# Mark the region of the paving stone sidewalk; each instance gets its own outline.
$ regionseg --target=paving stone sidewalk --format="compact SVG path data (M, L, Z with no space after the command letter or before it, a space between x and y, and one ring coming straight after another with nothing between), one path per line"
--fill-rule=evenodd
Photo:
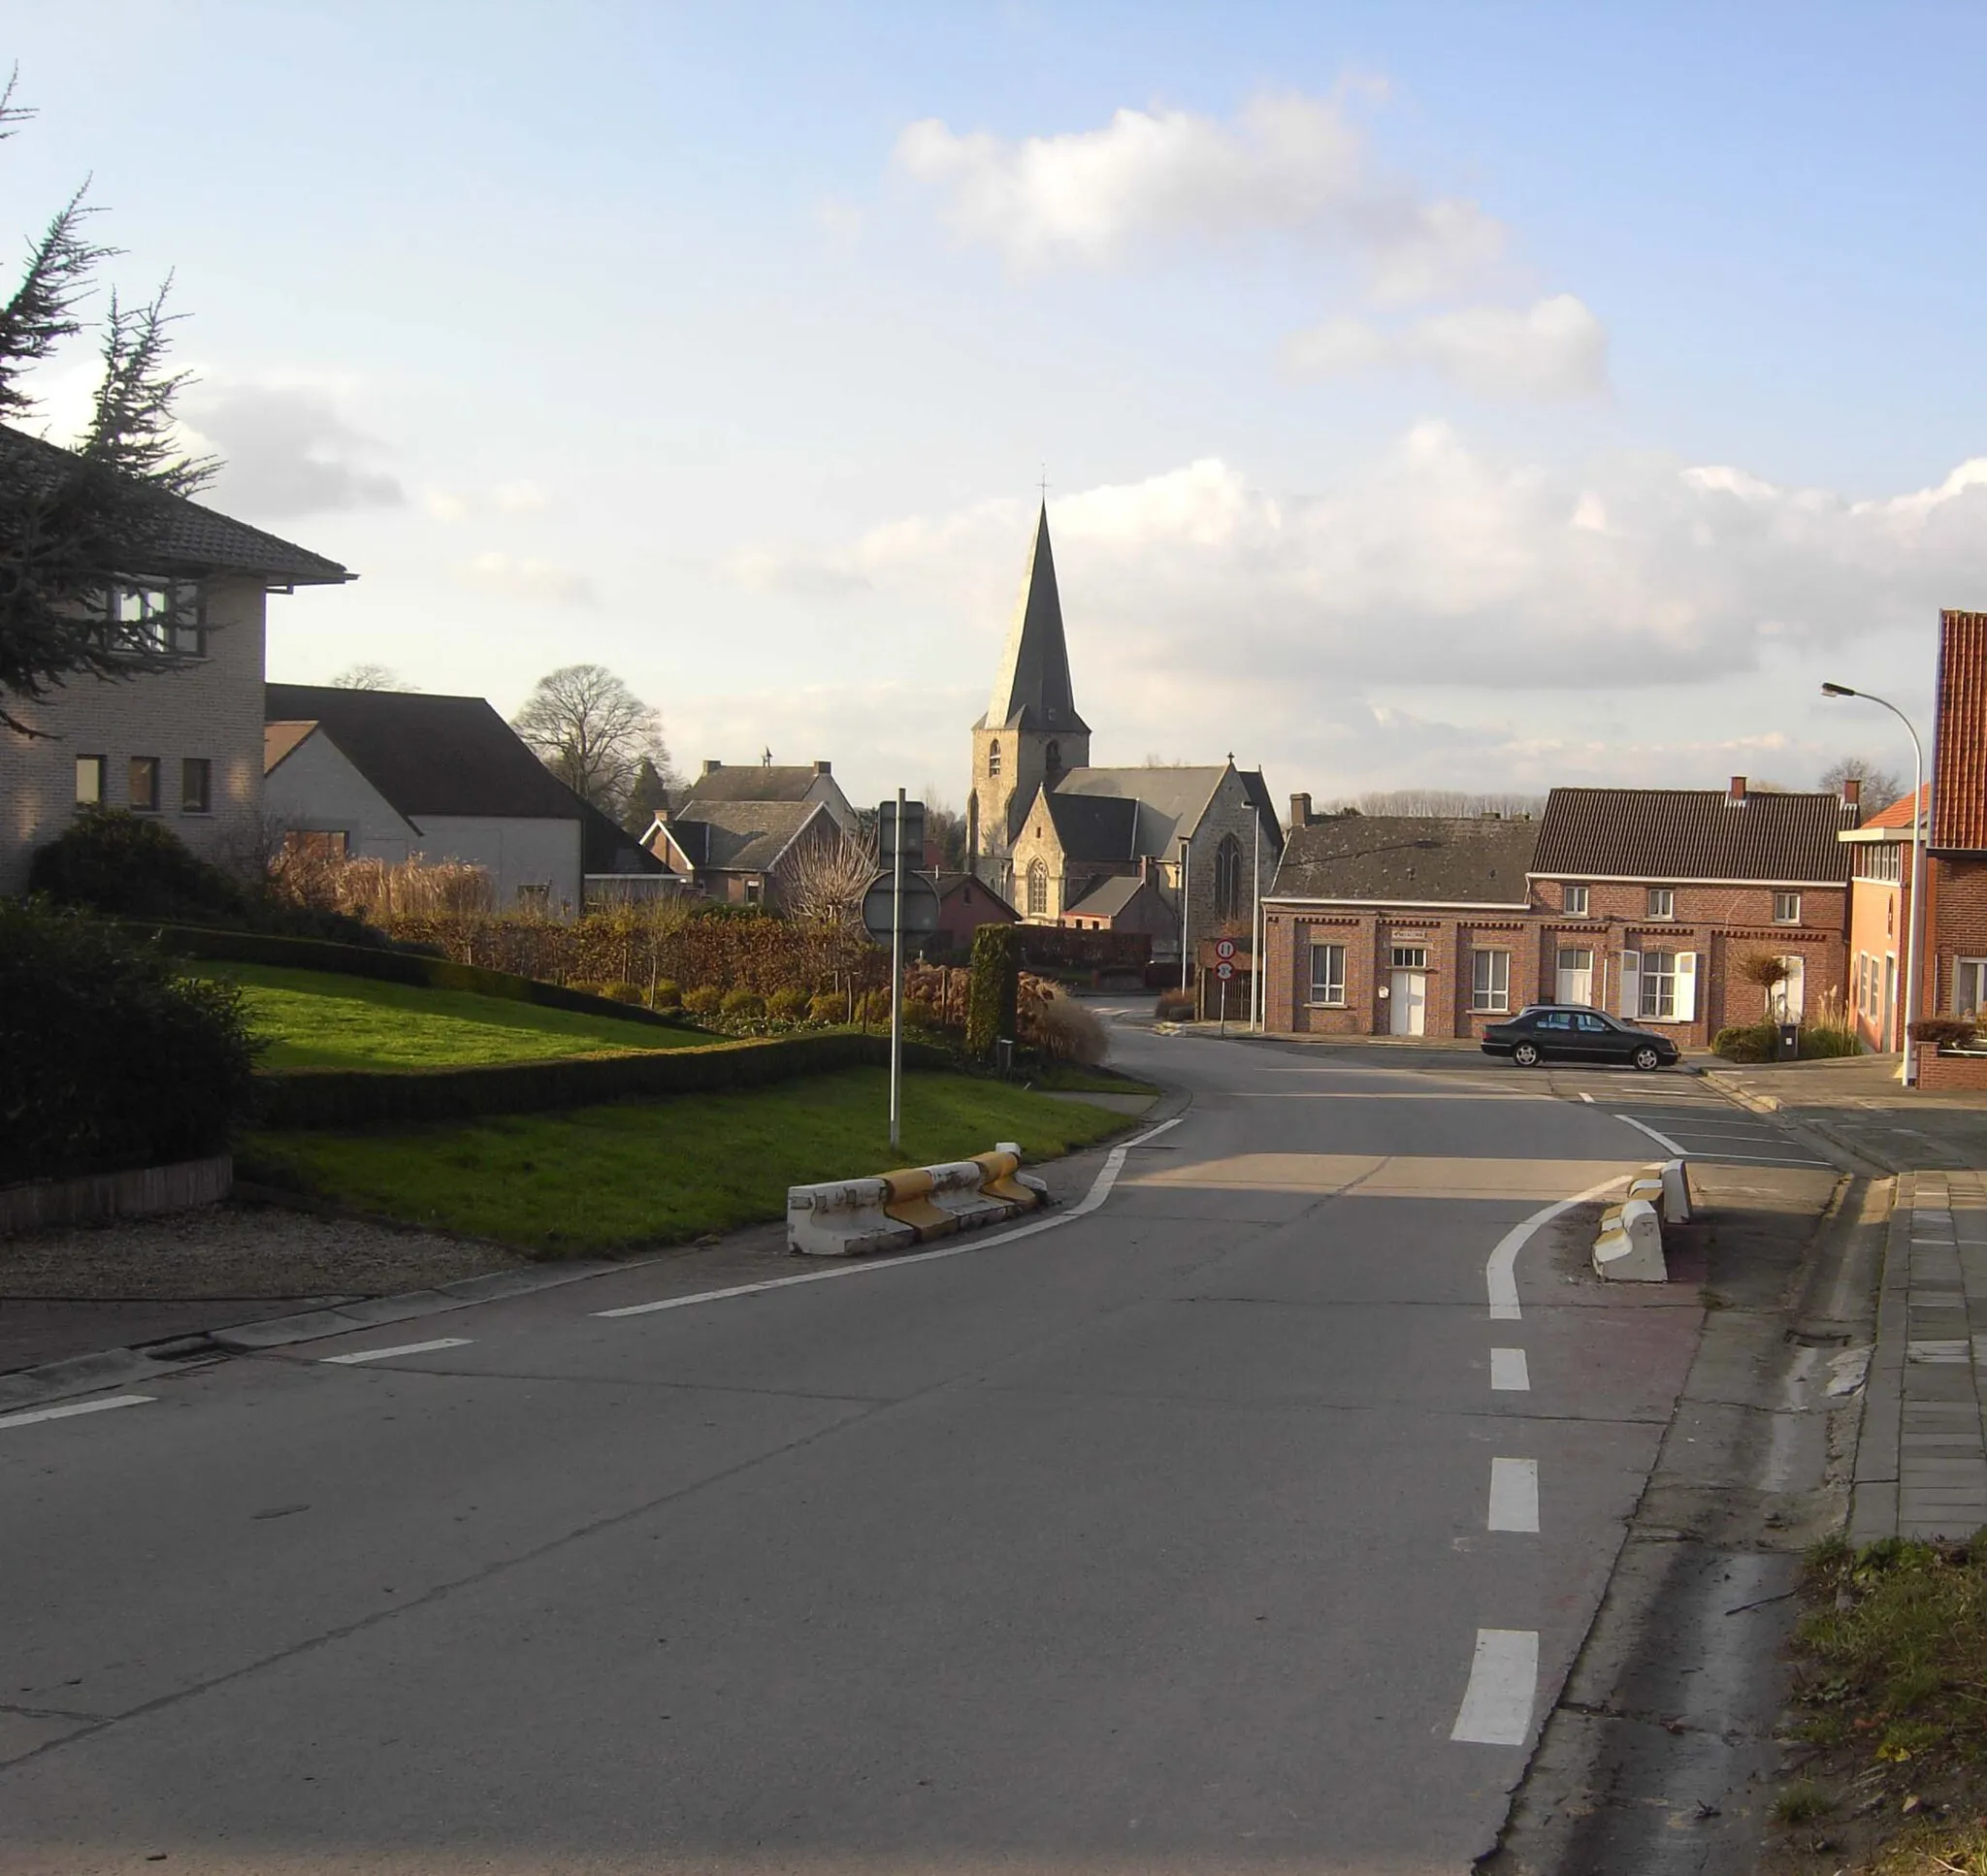
M1870 1370L1852 1496L1850 1538L1863 1543L1894 1533L1908 1537L1966 1536L1987 1524L1987 1175L1973 1170L1907 1173L1898 1176L1887 1231L1875 1349Z

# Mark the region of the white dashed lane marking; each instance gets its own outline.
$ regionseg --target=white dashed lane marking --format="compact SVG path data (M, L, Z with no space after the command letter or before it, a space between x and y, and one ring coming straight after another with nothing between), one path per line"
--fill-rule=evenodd
M1508 1746L1521 1746L1529 1736L1538 1674L1539 1641L1538 1632L1482 1629L1478 1631L1468 1685L1450 1738L1454 1742Z
M136 1395L121 1395L103 1399L48 1407L0 1417L0 1429L4 1429L70 1418L153 1401L155 1397Z
M1491 1348L1490 1353L1491 1388L1496 1391L1529 1391L1530 1387L1526 1351L1518 1348Z
M1535 1459L1499 1457L1492 1460L1487 1520L1488 1531L1539 1533L1539 1466Z
M323 1363L331 1365L358 1365L391 1358L434 1352L472 1344L472 1338L440 1338L413 1343L360 1351L319 1358Z

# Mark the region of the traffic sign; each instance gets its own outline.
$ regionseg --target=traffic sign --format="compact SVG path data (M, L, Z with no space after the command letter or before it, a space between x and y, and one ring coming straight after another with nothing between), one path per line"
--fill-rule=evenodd
M1237 953L1236 942L1231 938L1223 937L1216 941L1215 950L1217 958L1224 962L1233 959Z
M1223 959L1216 964L1215 973L1219 981L1224 984L1233 978L1235 974L1235 966L1229 961Z
M906 936L923 937L938 931L940 901L936 888L928 876L905 870L902 883L902 931ZM862 911L863 921L870 938L881 945L891 943L894 931L895 874L886 870L875 877L864 895Z
M924 863L926 811L923 801L905 801L902 805L902 853L907 873ZM893 865L898 849L898 801L892 799L880 803L878 810L878 859L887 871Z

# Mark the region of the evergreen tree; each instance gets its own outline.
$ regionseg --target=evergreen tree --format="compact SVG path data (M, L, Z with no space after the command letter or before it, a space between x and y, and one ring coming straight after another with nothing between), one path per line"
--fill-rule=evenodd
M650 755L643 755L638 763L634 780L629 789L622 824L625 830L637 839L646 834L657 813L669 805L670 784Z

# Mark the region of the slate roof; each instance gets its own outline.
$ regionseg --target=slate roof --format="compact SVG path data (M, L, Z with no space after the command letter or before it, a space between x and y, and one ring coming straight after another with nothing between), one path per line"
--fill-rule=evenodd
M265 686L265 766L274 766L268 725L315 724L398 814L417 825L424 816L580 821L582 870L588 873L655 872L662 866L610 820L554 777L485 698L273 683Z
M769 870L811 820L819 814L832 820L822 802L740 801L700 801L670 816L665 825L696 865L721 871L763 872Z
M1040 793L1037 803L1048 815L1061 849L1065 865L1100 861L1126 863L1137 857L1136 840L1140 816L1136 799L1053 792Z
M1193 766L1083 767L1071 770L1057 783L1054 797L1123 798L1140 804L1134 846L1118 851L1118 857L1167 854L1181 835L1191 835L1206 812L1226 771L1225 765Z
M1089 730L1074 704L1065 635L1044 502L1022 591L986 714L978 728L1000 727L1089 734Z
M704 770L683 793L682 804L742 801L801 802L807 800L809 792L822 777L809 765L749 764Z
M983 894L992 906L997 907L1010 920L1019 922L1020 915L996 889L970 872L942 870L934 876L935 887L942 903L966 887L974 888Z
M1743 804L1732 804L1725 791L1560 788L1551 791L1541 822L1532 871L1542 876L1644 880L1659 884L1683 880L1785 884L1837 884L1848 880L1850 856L1836 835L1850 824L1840 796L1832 792L1749 792Z
M231 571L258 574L271 583L284 586L341 584L357 577L338 563L189 500L155 491L147 496L157 515L156 529L142 545L133 547L131 563L107 572L193 574ZM48 490L77 469L81 460L73 453L6 426L0 426L0 475Z
M1271 896L1368 903L1523 906L1529 901L1527 874L1539 830L1536 823L1492 818L1333 816L1289 831Z
M1066 908L1065 915L1097 918L1114 918L1122 913L1149 883L1141 873L1107 878L1096 884L1078 900Z

